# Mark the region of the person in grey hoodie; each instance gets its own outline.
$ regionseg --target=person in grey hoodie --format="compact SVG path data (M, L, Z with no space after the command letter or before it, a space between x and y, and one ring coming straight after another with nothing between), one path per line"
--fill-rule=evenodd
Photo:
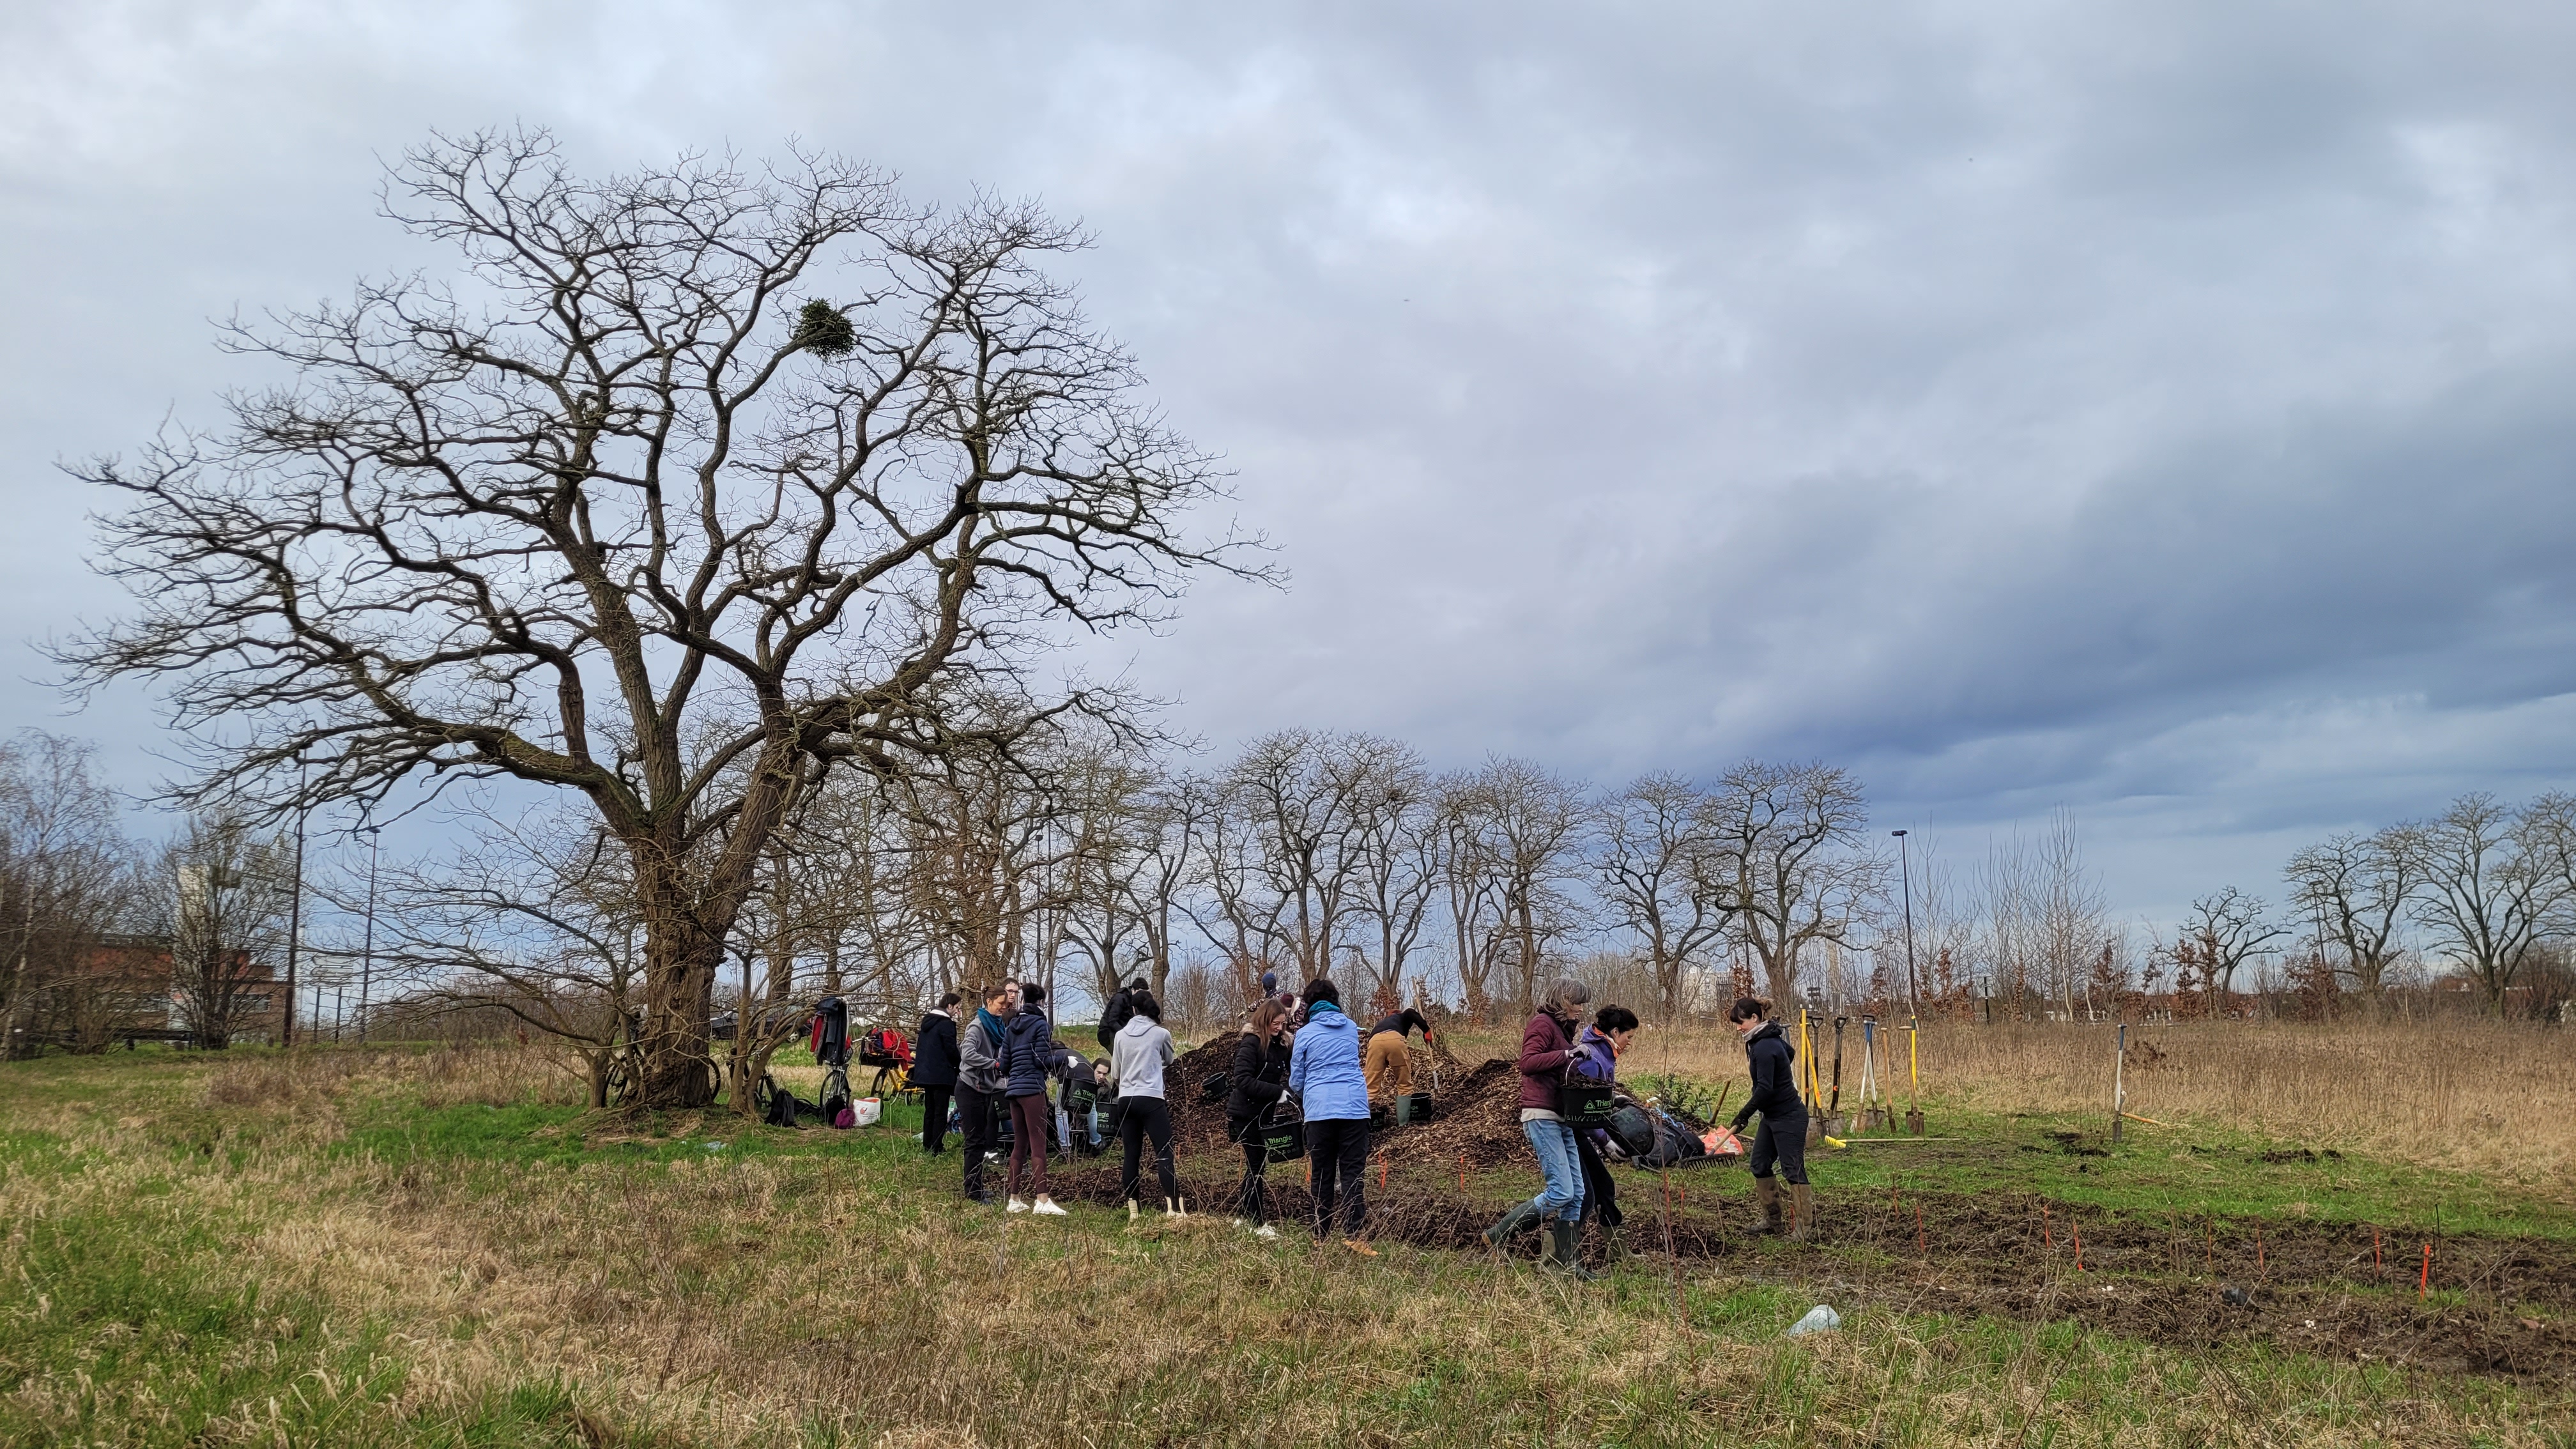
M1182 1210L1172 1147L1172 1123L1166 1099L1165 1069L1177 1056L1170 1033L1161 1024L1159 1003L1148 990L1128 992L1132 1016L1112 1039L1111 1066L1122 1108L1120 1132L1123 1147L1121 1193L1132 1215L1136 1211L1141 1151L1147 1139L1151 1139L1162 1198L1167 1214Z
M974 1202L991 1206L993 1199L984 1186L985 1159L994 1150L996 1123L1006 1082L1001 1056L1011 1009L1007 984L986 988L982 1006L959 1031L956 1097L963 1147L964 1194Z

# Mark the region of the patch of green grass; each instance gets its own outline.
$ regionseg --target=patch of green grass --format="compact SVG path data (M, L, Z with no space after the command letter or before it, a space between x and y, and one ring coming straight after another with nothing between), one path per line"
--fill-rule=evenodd
M1810 1153L1810 1173L1823 1192L1857 1187L1879 1192L1896 1185L1953 1193L2030 1193L2106 1210L2159 1214L2186 1204L2190 1212L2228 1219L2296 1217L2407 1230L2576 1238L2576 1209L2479 1176L2352 1154L2266 1161L2266 1154L2305 1153L2303 1146L2256 1134L2197 1128L2185 1132L2131 1124L2120 1145L2109 1144L2099 1115L2006 1116L1943 1108L1928 1135L1961 1140L1915 1144L1883 1132L1851 1148ZM2080 1153L2070 1153L2052 1133L2081 1133Z

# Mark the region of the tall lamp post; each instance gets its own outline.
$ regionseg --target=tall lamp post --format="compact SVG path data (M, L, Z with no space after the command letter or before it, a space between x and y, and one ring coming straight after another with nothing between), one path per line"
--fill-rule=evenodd
M300 930L308 810L300 805L297 812L290 917L290 931L287 954L284 1015L281 1022L280 1045L291 1048L293 1044L300 949Z
M1919 1017L1919 984L1917 976L1910 903L1910 863L1906 846L1907 831L1902 828L1890 832L1899 844L1907 960L1910 1015Z
M380 826L369 825L361 827L370 837L370 865L362 960L361 990L358 1017L358 1040L363 1044L367 1039L372 970L372 951L377 895L377 863L380 846Z

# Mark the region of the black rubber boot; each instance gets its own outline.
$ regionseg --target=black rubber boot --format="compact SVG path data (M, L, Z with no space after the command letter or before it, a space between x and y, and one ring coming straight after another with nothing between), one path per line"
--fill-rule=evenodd
M1536 1199L1513 1206L1493 1225L1484 1232L1483 1236L1490 1249L1500 1253L1520 1233L1533 1224L1542 1213Z
M1602 1275L1595 1273L1583 1266L1580 1255L1581 1223L1559 1220L1549 1223L1552 1250L1544 1265L1552 1270L1584 1282L1598 1281Z

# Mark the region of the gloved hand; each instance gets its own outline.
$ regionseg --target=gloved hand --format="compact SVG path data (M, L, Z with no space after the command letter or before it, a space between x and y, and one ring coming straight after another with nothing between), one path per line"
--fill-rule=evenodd
M1749 1122L1752 1114L1748 1108L1740 1111L1732 1120L1731 1126L1734 1131L1741 1134Z

